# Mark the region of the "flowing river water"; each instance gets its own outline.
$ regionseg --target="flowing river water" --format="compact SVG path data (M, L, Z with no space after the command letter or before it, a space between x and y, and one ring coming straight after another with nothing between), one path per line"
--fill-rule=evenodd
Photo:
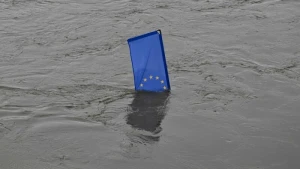
M0 0L0 169L166 169L299 169L300 163L300 1L294 0L142 0ZM172 91L168 93L135 93L133 85L133 79L127 39L157 29L162 29Z

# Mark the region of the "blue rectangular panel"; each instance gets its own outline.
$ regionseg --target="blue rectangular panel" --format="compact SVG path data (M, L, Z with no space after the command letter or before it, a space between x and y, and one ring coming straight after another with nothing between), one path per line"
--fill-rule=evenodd
M129 45L132 64L134 77L135 90L152 91L157 92L170 90L170 86L167 67L164 49L161 32L159 31L155 31L140 36L128 39L128 43Z

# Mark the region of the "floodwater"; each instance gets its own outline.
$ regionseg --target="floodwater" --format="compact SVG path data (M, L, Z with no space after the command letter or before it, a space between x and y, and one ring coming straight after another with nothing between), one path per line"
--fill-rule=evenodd
M167 0L161 1L129 0L0 0L0 169L193 169L299 169L300 164L300 1L296 0ZM168 93L134 93L133 79L127 39L157 29L162 29L172 91Z

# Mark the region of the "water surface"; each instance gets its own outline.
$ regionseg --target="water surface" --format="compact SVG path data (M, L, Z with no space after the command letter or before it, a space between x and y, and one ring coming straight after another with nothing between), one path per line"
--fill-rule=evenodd
M87 0L83 1L71 0L58 1L54 0L0 0L0 163L1 169L94 169L98 168L113 169L117 168L140 169L156 168L181 169L298 169L300 152L300 82L300 3L296 0L169 0L162 1L130 0ZM161 28L163 34L172 91L168 93L135 93L133 89L133 80L127 38Z

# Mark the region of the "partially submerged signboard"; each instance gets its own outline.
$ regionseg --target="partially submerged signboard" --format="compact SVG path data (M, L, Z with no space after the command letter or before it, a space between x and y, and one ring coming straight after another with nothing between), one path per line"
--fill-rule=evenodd
M169 79L165 54L164 48L161 31L159 30L128 39L128 43L129 45L132 64L134 79L135 90L140 91L151 91L155 92L168 91L171 89Z

